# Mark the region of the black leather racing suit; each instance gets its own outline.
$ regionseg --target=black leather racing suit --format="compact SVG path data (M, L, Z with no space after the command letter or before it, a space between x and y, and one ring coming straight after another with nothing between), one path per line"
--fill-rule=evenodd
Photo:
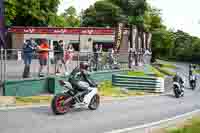
M73 87L81 89L81 86L78 85L79 80L80 81L84 81L88 83L89 83L90 87L96 87L97 85L90 77L87 71L82 69L82 70L78 67L74 69L71 73L69 77L69 81L72 85Z

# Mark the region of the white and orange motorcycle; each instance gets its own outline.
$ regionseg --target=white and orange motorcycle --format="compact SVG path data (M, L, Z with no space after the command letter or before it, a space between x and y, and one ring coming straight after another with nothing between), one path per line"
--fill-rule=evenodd
M63 92L54 96L51 105L52 109L54 114L58 115L60 114L64 114L68 112L73 108L87 107L88 108L91 110L95 110L99 107L100 101L100 97L98 93L97 84L87 75L79 71L79 69L78 67L74 69L70 75L68 81L61 80L59 81L60 85L64 88Z

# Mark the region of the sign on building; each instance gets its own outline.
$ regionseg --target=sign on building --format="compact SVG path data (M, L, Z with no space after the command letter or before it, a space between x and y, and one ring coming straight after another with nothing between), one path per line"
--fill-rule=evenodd
M114 47L118 52L122 44L123 36L123 32L124 24L122 23L118 23L118 25L115 31L115 45Z

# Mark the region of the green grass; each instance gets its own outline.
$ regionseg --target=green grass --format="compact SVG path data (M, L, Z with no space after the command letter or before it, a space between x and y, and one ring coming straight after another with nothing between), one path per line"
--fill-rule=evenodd
M154 76L158 77L162 77L166 76L154 67L152 65L150 69L152 70L150 70L154 75ZM142 77L147 76L148 76L148 75L141 71L129 71L128 74L130 76L144 76Z
M157 61L157 63L156 64L160 67L174 69L176 69L176 66L170 63L168 63L164 61Z
M98 87L99 91L101 96L121 97L136 96L140 96L153 94L155 93L151 93L140 90L131 90L127 92L122 91L120 87L118 87L112 86L112 82L110 81L105 81L101 83L100 84Z
M169 68L174 69L176 69L176 66L172 64L168 64L164 63L166 64L161 64L161 67Z
M157 77L162 77L162 79L165 75L159 71L159 70L152 66L151 65L151 70L155 75Z
M130 76L146 76L146 74L144 72L140 71L129 71L128 74Z
M175 76L175 73L170 71L163 67L158 67L160 68L157 67L158 70L164 74L170 76Z
M197 118L194 118L184 124L182 128L169 129L167 132L168 133L200 133L200 117L195 117Z
M200 74L200 70L194 70L193 72L197 74Z
M112 86L112 82L110 81L105 81L101 83L100 83L98 87L100 94L100 95L104 96L108 96L121 97L128 96L126 94L121 91L119 87L116 87Z
M50 103L50 102L52 98L51 96L33 96L29 97L16 97L16 105L23 105L38 104L45 104Z

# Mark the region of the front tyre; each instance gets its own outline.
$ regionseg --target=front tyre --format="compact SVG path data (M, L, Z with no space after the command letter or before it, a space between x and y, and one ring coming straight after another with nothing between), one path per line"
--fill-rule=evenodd
M174 93L176 98L179 98L180 96L178 91L177 88L174 88Z
M53 113L57 115L61 115L66 113L69 112L72 104L72 102L70 101L66 103L64 102L70 98L72 97L66 94L57 94L57 95L53 97L52 101L51 106Z
M100 97L97 93L96 95L94 95L90 102L90 103L88 107L90 110L95 110L99 107L100 101Z
M194 82L193 82L191 86L192 86L192 90L195 90L195 86L196 86Z

